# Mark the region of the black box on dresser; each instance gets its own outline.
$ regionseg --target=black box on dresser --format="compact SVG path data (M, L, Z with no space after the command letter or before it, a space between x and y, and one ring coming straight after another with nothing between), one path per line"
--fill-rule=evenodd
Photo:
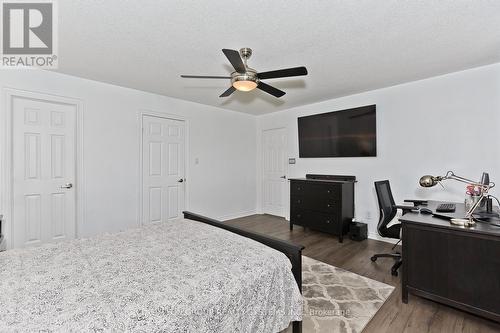
M328 233L338 236L340 242L343 242L343 236L349 232L349 227L354 215L354 185L356 181L355 176L328 175L317 175L309 174L304 178L300 178L290 179L290 229L293 230L293 225L299 225L303 227Z

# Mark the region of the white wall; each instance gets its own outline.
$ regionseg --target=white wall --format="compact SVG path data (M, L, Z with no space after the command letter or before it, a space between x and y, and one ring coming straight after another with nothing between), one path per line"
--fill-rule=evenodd
M189 210L216 218L225 218L253 213L256 205L256 181L255 166L256 144L255 140L256 120L253 116L116 86L46 71L2 70L0 74L0 87L19 89L80 99L83 103L83 113L84 131L83 136L85 195L85 219L78 236L89 236L100 232L120 230L138 225L140 122L140 110L152 110L185 117L189 122L188 189L189 190ZM6 112L3 93L0 112ZM7 203L1 202L0 213ZM195 158L199 158L199 165L194 164Z
M500 110L500 63L442 76L345 97L265 115L258 118L257 135L259 139L262 130L281 127L286 127L288 131L288 156L297 158L297 164L289 166L288 177L302 177L307 173L356 175L358 181L356 188L356 218L368 222L370 235L375 236L379 214L373 182L389 178L396 201L402 203L404 199L421 198L464 201L464 185L451 181L447 182L445 191L439 186L425 190L418 186L418 179L425 174L442 174L449 169L468 178L479 179L483 170L490 172L490 178L500 184ZM360 106L377 104L377 157L368 158L298 158L297 117ZM258 208L260 212L260 161L258 161ZM258 141L259 156L261 147Z

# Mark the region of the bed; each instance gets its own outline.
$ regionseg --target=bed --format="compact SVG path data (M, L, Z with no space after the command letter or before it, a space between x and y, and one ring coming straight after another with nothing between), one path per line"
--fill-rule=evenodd
M41 246L37 248L17 249L0 253L0 331L115 331L162 332L279 332L293 322L293 333L301 332L302 307L301 286L301 246L237 228L196 214L185 212L184 219L167 223L155 224L114 234L105 234L97 237Z

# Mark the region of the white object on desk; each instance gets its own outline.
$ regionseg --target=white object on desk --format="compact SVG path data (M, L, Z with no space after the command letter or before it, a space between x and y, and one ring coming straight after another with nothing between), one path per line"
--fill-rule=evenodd
M476 224L475 223L471 223L469 219L452 218L451 220L450 218L450 223L453 225L468 227L472 227Z

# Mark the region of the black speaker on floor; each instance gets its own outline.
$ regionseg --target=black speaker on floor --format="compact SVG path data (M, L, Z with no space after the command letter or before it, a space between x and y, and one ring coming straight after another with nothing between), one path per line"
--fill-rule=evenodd
M356 222L352 222L350 225L349 233L349 237L351 240L360 241L367 239L367 235L368 233L367 229L367 225L366 223Z

